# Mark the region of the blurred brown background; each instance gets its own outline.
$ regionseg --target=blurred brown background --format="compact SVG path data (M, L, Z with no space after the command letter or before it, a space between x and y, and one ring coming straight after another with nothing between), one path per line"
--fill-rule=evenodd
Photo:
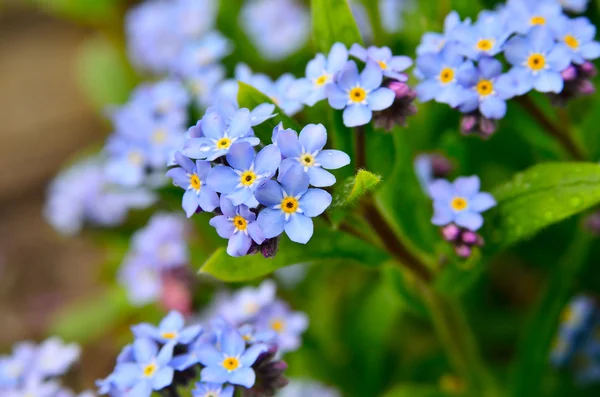
M47 225L42 216L45 191L49 182L65 161L79 150L94 142L101 142L107 131L101 120L79 90L74 72L74 58L82 44L92 33L65 21L55 19L27 6L21 1L0 1L0 110L2 125L0 132L0 320L0 353L8 352L11 344L18 340L42 338L45 325L54 311L63 304L88 295L92 292L100 254L81 238L62 238Z

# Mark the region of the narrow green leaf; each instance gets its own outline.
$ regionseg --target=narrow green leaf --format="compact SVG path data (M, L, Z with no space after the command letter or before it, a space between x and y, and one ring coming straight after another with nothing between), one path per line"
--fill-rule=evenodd
M592 236L580 231L565 254L563 258L554 268L543 295L532 312L532 316L519 345L517 362L514 369L512 391L510 396L517 397L527 397L538 394L543 375L549 366L549 360L552 341L557 330L561 313L573 291L574 282L583 269L587 261L589 251L591 247Z
M284 113L273 101L273 100L252 86L240 81L239 83L238 98L238 103L241 108L247 108L251 110L260 105L265 103L274 104L276 107L275 113L278 113L275 117L268 120L258 126L254 127L255 132L258 138L260 138L262 142L271 142L272 134L273 129L282 121L284 128L290 128L298 132L302 129L299 124Z
M600 165L595 163L547 163L535 166L522 173L516 175L513 180L495 189L492 193L498 202L498 212L499 216L493 228L494 242L501 246L507 246L532 236L544 228L583 211L600 203Z
M136 308L132 307L129 302L125 292L121 287L113 286L96 296L87 300L81 301L67 307L60 311L55 317L50 327L49 333L55 335L59 336L65 340L83 344L96 339L106 334L107 330L115 327L121 323L124 319L136 311Z
M311 0L312 19L313 29L313 38L318 50L324 53L328 53L334 43L339 42L343 43L349 48L352 44L357 43L362 44L362 39L357 25L352 14L349 4L347 0Z
M237 258L230 257L224 248L218 249L201 267L200 272L209 274L221 280L230 282L251 280L268 274L280 268L299 263L308 263L319 260L340 260L353 261L372 266L379 266L390 258L388 254L373 246L355 237L345 233L332 231L322 224L316 224L315 232L310 241L305 245L292 242L286 237L282 237L277 255L273 258L266 259L259 254Z

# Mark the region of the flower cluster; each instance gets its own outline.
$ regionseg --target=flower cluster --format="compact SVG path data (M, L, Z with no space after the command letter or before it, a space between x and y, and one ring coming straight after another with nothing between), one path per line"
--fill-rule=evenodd
M185 270L189 260L189 254L187 244L187 230L183 219L177 215L158 213L151 218L147 226L134 234L131 240L131 247L121 267L119 277L120 281L127 289L130 301L136 305L143 305L161 299L162 303L170 307L163 298L168 298L167 292L173 293L173 289L180 291L178 300L180 307L177 308L183 312L187 312L192 301L185 287Z
M152 391L173 390L196 381L194 396L211 396L232 397L236 388L246 396L269 396L286 385L288 380L282 375L288 365L275 356L284 352L297 349L300 344L300 334L306 330L309 322L303 313L292 312L285 303L275 298L275 287L269 280L255 289L247 287L218 302L211 312L211 321L186 325L184 317L176 311L170 312L160 323L158 327L144 323L131 327L135 338L133 343L125 347L119 356L114 371L105 379L97 382L101 393L119 396L126 392L136 396L150 396Z
M422 80L416 89L420 101L434 100L460 110L464 115L461 127L463 133L477 133L487 138L497 129L496 121L504 117L507 110L506 101L514 97L524 95L533 90L558 96L562 103L574 96L593 92L593 86L589 79L595 75L595 68L589 61L600 57L600 43L594 41L596 29L586 17L572 19L562 12L559 0L511 0L494 11L482 11L475 22L468 19L463 22L455 11L446 18L443 34L429 33L425 34L418 49L416 76ZM511 66L510 70L504 72L502 62L498 59L502 55ZM580 9L580 5L571 5L570 9Z
M273 143L256 152L254 147L260 145L260 141L254 134L252 127L270 117L274 107L264 104L251 111L244 108L238 109L231 103L223 103L218 107L209 109L196 126L192 128L183 149L176 156L176 167L168 171L167 175L173 179L174 184L185 190L182 206L189 218L197 211L216 212L216 216L210 221L220 236L229 240L227 251L231 256L240 256L260 251L266 256L273 256L273 243L284 231L292 241L305 244L309 241L313 233L312 218L322 214L332 201L331 195L324 190L308 187L326 187L335 184L335 177L325 169L338 169L350 163L348 155L338 150L324 150L328 135L322 125L308 125L300 133L278 126L273 132Z
M8 397L34 396L45 397L76 397L71 390L60 386L59 378L67 373L71 366L79 359L80 349L76 344L65 344L58 338L52 337L38 345L28 342L24 342L16 344L11 355L0 356L0 395ZM83 392L77 397L94 397L92 392Z
M44 211L47 221L58 231L63 234L72 235L80 231L85 223L100 226L114 226L120 224L125 218L130 209L142 209L154 204L157 195L143 187L127 188L110 183L104 171L103 159L99 158L89 158L78 162L59 174L49 187L47 200Z
M597 383L600 379L600 342L598 338L600 330L600 313L597 300L585 295L579 295L574 298L563 311L560 325L553 345L550 360L557 367L571 367L575 372L577 381L581 384Z

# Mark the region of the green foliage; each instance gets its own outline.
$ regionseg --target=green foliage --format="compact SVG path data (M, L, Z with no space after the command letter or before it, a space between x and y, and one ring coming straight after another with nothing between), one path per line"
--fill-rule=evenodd
M522 173L516 174L511 181L493 190L493 194L498 202L498 219L493 230L495 242L501 246L507 246L532 236L544 228L585 210L600 203L600 165L593 163L550 163L537 165Z
M313 39L318 50L323 53L328 53L334 43L339 42L345 44L348 48L355 43L363 44L360 32L352 15L349 4L346 0L311 0L311 8L313 28Z
M384 395L384 397L444 397L449 395L441 391L438 387L429 385L407 384L402 384L395 387Z
M299 263L308 263L325 260L341 260L357 262L370 266L378 266L385 262L389 257L386 253L353 236L345 233L328 230L322 223L317 223L313 237L305 246L292 242L285 236L280 239L278 254L274 258L266 259L259 254L237 258L230 257L223 248L217 250L200 268L200 272L209 274L221 280L230 282L251 280L268 274L280 268Z
M49 12L58 16L70 19L80 23L98 25L107 23L120 25L121 20L119 16L124 6L124 0L31 0L27 0L28 2L44 9Z
M328 211L331 217L334 226L338 226L346 217L352 208L356 206L362 198L372 192L381 181L381 177L364 170L359 170L355 177L349 177L343 182L338 182L333 197L332 204Z

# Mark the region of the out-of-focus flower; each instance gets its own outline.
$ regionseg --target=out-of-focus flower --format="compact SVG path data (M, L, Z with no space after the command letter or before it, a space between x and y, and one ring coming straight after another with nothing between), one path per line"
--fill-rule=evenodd
M558 1L552 0L538 0L534 1L524 0L507 0L506 13L510 16L509 21L511 29L519 33L526 34L535 27L546 26L550 26L558 16L559 17L562 13L561 7Z
M219 206L219 198L217 194L206 185L206 179L211 168L210 162L206 161L198 160L194 162L178 152L175 155L175 161L180 167L173 168L167 172L167 176L173 179L174 184L186 190L182 199L182 206L188 218L192 216L200 206L203 211L210 212Z
M460 50L464 55L473 60L478 60L482 57L494 56L501 52L506 41L512 33L506 25L505 19L498 14L482 14L474 25L464 25L457 28L456 33L456 37Z
M382 25L385 30L390 33L397 33L401 31L404 26L405 20L404 21L405 16L403 14L414 9L414 0L379 0L378 7Z
M552 30L557 41L561 42L570 55L570 59L572 64L580 65L587 61L597 59L600 55L600 43L594 40L596 33L596 28L586 17L581 17L574 19L570 19L564 16L554 21L550 27Z
M496 202L492 195L484 192L480 192L480 179L476 176L470 177L462 177L458 178L452 183L442 179L438 179L429 185L429 193L434 202L434 215L432 219L433 224L439 226L443 226L453 223L459 226L464 227L472 231L477 231L483 224L483 219L481 213L495 206Z
M222 194L220 202L220 208L223 215L218 215L210 220L210 225L214 227L220 236L229 240L227 250L228 254L232 256L245 256L249 251L253 241L260 245L264 240L263 234L256 222L256 216L246 205L235 206Z
M254 319L260 312L271 304L275 300L276 286L274 281L266 280L257 288L249 287L245 287L239 290L228 299L220 304L217 310L217 314L225 318L234 324L240 325Z
M371 62L380 67L383 74L383 76L400 81L407 81L408 77L403 72L412 65L412 61L410 57L406 56L394 56L388 47L382 47L380 48L373 46L365 48L355 42L350 49L350 55L355 57L366 63Z
M307 396L322 397L341 397L340 392L317 382L310 380L296 379L292 379L284 389L277 394L277 397L303 397Z
M222 383L210 383L198 382L195 389L192 392L193 397L233 397L234 393L234 387L230 385L224 387Z
M240 14L240 23L263 58L272 61L281 60L296 52L306 43L310 30L310 16L305 6L294 0L252 0L245 3Z
M264 148L257 154L249 143L238 143L232 146L227 156L227 160L231 167L221 165L214 168L210 171L207 180L208 186L217 192L225 194L234 206L244 204L251 208L256 207L258 203L254 197L255 192L262 182L269 179L274 176L281 162L281 153L279 148L274 145L269 145Z
M228 39L218 32L214 31L207 34L200 39L186 43L177 59L173 61L173 65L170 69L184 77L189 77L200 72L205 68L218 62L223 58L231 53L232 47Z
M560 3L564 10L575 13L584 13L588 6L589 0L559 0Z
M280 180L290 168L298 167L304 170L309 176L309 182L312 186L319 187L324 187L333 185L336 181L334 175L324 169L337 169L350 164L350 157L344 152L337 150L322 150L327 141L327 133L323 125L319 125L309 124L303 128L299 135L294 131L290 129L283 130L278 134L277 141L278 146L284 159L281 163L279 176Z
M349 61L340 73L336 84L328 85L326 91L330 106L336 109L344 109L343 116L344 124L349 127L354 127L364 125L370 122L374 111L381 111L391 106L395 96L393 91L385 87L381 87L383 76L380 67L371 63L367 64L364 70L359 74L357 66L355 62Z
M276 332L276 343L281 352L288 352L297 350L301 344L300 336L308 327L308 318L305 313L297 312L292 312L286 304L282 302L276 302L271 305L260 315L257 321L259 329L264 330L270 330Z
M225 69L220 65L211 65L187 76L186 83L192 95L195 100L196 104L206 109L214 103L217 97L216 93L217 89L225 77Z
M132 332L136 338L148 338L164 344L171 343L185 345L190 344L199 336L203 328L199 325L191 325L185 328L185 320L182 314L176 311L172 311L160 322L158 328L148 323L142 323L132 327Z
M430 194L428 188L430 183L431 183L436 179L443 179L447 178L454 168L452 162L444 155L437 153L432 153L430 154L421 154L416 157L414 161L414 166L415 172L423 190L426 194Z
M309 178L302 168L292 168L285 173L281 179L281 185L273 180L268 181L260 186L256 192L256 200L267 207L261 211L258 217L258 223L266 239L279 236L284 230L292 241L304 244L309 241L313 233L313 223L311 218L322 214L331 203L333 197L327 192L320 189L309 189Z
M512 64L513 68L511 72L516 78L521 80L523 85L530 89L534 88L538 91L559 93L564 87L563 79L560 73L568 67L571 58L565 46L556 44L549 29L542 27L534 27L526 37L518 36L512 38L506 43L504 53L508 62Z
M444 32L440 34L441 33L428 32L422 36L420 45L417 47L416 51L418 56L431 53L435 54L440 52L449 44L456 44L456 35L457 28L464 26L468 26L472 23L469 18L461 22L460 17L457 12L453 11L446 16L444 23Z

